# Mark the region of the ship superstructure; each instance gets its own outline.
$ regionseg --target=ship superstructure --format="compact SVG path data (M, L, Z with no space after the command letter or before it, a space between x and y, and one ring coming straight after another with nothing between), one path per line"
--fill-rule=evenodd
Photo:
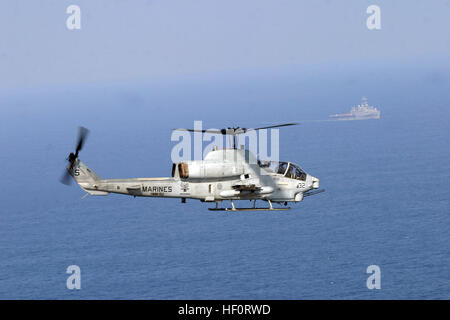
M333 114L328 117L337 120L357 120L376 119L380 119L380 110L374 107L369 105L366 97L363 97L361 104L353 107L352 108L349 113L337 114Z

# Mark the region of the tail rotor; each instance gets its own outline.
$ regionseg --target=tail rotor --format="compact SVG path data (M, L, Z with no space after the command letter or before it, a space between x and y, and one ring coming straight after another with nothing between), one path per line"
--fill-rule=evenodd
M78 141L76 146L75 153L71 152L68 157L67 160L70 164L66 169L60 179L60 182L66 185L70 185L72 181L70 172L72 171L74 163L78 157L79 151L81 151L83 147L85 141L89 132L90 131L86 128L81 126L79 128Z

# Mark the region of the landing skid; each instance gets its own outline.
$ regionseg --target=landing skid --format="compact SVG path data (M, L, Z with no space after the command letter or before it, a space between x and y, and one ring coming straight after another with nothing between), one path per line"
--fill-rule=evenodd
M268 208L226 208L208 208L208 210L213 211L284 211L292 209L290 207L282 208L272 208L272 210L269 206Z
M290 207L282 208L273 208L272 203L269 199L269 202L268 200L270 207L260 208L256 208L256 200L254 200L254 202L253 207L249 208L236 208L233 201L231 201L232 208L219 208L218 205L217 201L216 203L216 207L214 208L208 208L208 210L213 211L284 211L292 209Z

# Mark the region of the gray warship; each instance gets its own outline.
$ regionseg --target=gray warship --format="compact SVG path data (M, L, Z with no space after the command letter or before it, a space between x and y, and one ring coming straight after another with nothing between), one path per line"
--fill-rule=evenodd
M349 113L335 114L329 115L330 118L337 120L359 120L376 119L380 119L380 110L374 107L369 105L366 97L363 97L361 104L353 107L352 108Z

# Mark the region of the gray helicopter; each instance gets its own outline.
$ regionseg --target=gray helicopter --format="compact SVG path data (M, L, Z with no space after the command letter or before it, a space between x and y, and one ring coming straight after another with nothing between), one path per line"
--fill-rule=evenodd
M61 180L63 184L71 184L71 175L78 184L88 195L103 196L113 193L128 195L132 196L174 198L181 198L181 202L185 203L187 199L195 199L205 202L216 203L215 207L208 209L215 211L289 210L288 202L301 202L304 198L325 191L319 188L319 179L308 174L299 166L291 162L258 160L253 153L248 150L236 148L236 136L251 130L258 130L295 125L298 123L289 123L278 125L248 129L238 127L216 130L173 129L192 132L213 133L231 136L233 140L232 148L220 150L215 148L207 154L203 160L185 161L172 164L172 177L148 178L104 179L99 177L94 171L86 166L78 157L79 152L82 148L89 131L83 127L79 127L79 137L75 153L70 153L67 159L69 163ZM253 201L253 206L246 208L237 208L233 200L248 200ZM269 207L256 207L256 200L268 201ZM218 207L225 199L231 202L231 208ZM273 203L286 205L274 207Z

